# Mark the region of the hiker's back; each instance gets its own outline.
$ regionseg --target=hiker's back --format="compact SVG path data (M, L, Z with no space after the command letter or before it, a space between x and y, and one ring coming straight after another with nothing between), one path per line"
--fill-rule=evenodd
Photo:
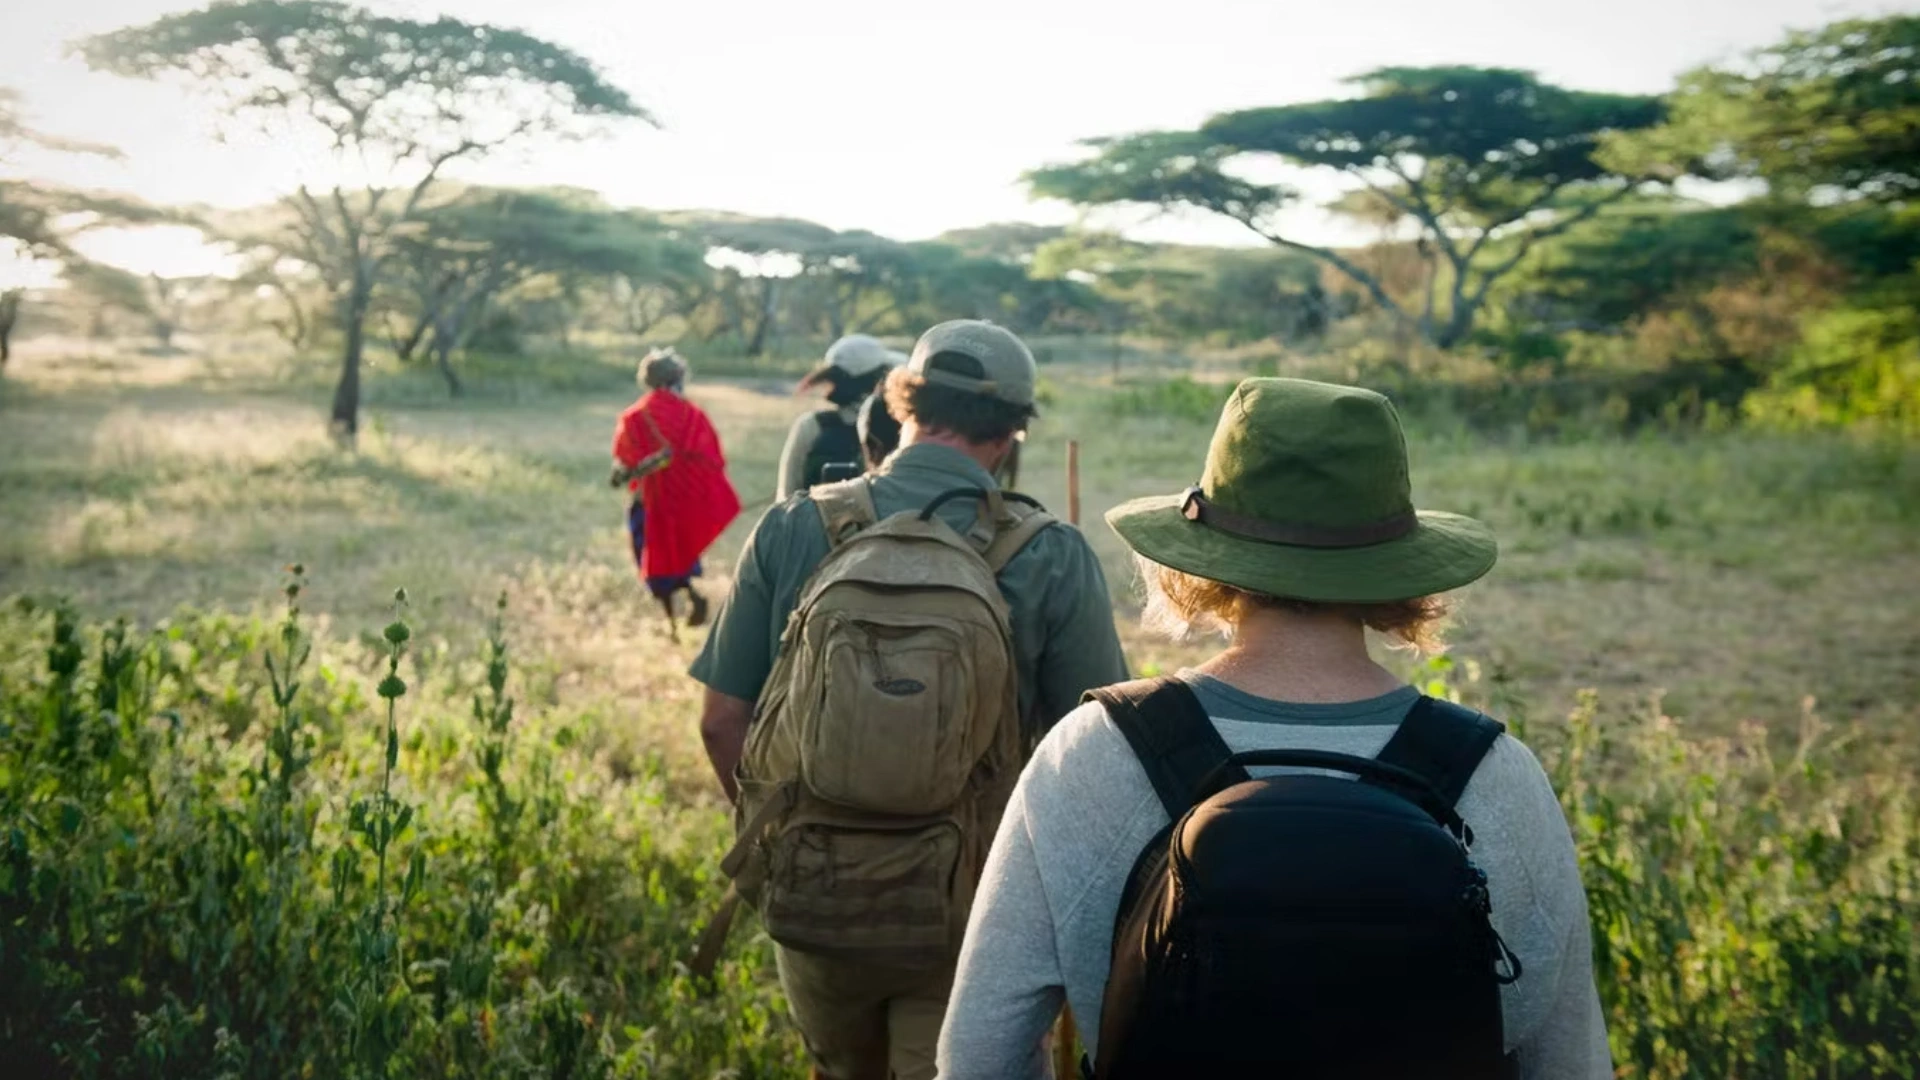
M847 419L846 410L836 408L817 411L814 415L817 431L806 451L802 487L810 488L827 480L827 473L834 466L853 466L855 475L861 471L862 451L856 423Z
M1037 368L1017 336L990 323L958 319L930 328L886 385L890 412L914 436L871 477L876 518L931 510L931 519L850 543L851 551L833 552L817 488L770 508L742 550L728 605L691 672L709 689L701 721L703 740L724 788L740 801L743 843L726 862L740 890L753 894L780 944L774 950L789 1009L819 1074L933 1080L938 1030L946 1009L963 912L1023 750L1072 707L1084 690L1126 677L1103 574L1084 537L1067 527L1042 528L998 575L979 569L986 546L954 542L978 521L967 501L927 505L952 489L994 492L993 471L1032 419ZM792 476L805 455L790 436ZM869 759L903 750L908 761Z
M1126 887L1141 852L1164 845L1170 820L1131 747L1103 707L1092 703L1058 724L1028 763L1003 834L1012 837L1005 864L989 870L995 888L975 900L975 930L962 961L948 1026L946 1068L963 1080L1026 1076L1027 1026L1010 1038L1007 1008L1032 985L1061 980L1086 1047L1096 1048L1108 1023L1104 1011ZM1524 964L1522 979L1500 990L1506 1049L1550 1047L1543 1058L1522 1058L1527 1078L1597 1080L1610 1074L1586 948L1586 909L1565 823L1546 777L1531 753L1513 738L1502 738L1490 749L1457 807L1476 832L1472 859L1488 873L1494 925ZM1303 705L1266 700L1188 673L1229 749L1237 753L1291 746L1372 757L1383 749L1417 695L1411 688L1369 701L1338 705ZM1248 1030L1272 1061L1246 1075L1297 1075L1298 1047L1307 1019L1270 1011ZM1370 993L1342 1002L1368 1034L1362 1045L1395 1045L1400 1037L1383 1019ZM1053 927L1054 948L1036 950L1030 920ZM1018 924L1016 933L978 933L983 927ZM1057 897L1081 898L1068 906Z
M1233 754L1186 683L1168 678L1095 692L1143 766L1170 818L1169 827L1143 848L1122 895L1101 1019L1098 1078L1112 1080L1168 1077L1194 1071L1277 1069L1302 1080L1418 1076L1431 1080L1501 1080L1508 1076L1499 987L1520 977L1519 963L1493 930L1487 878L1468 852L1472 834L1453 806L1503 729L1477 713L1421 696L1377 758L1295 747ZM1298 772L1252 778L1248 766L1331 768L1355 777ZM1274 1023L1288 1029L1283 1044L1271 1038Z
M815 488L812 497L833 548L802 588L740 765L739 844L726 866L744 895L758 906L771 936L787 949L901 967L938 968L950 962L961 940L972 886L1018 770L1021 745L1016 671L1008 609L994 574L1052 520L990 491L958 491L915 513L879 518L866 479ZM971 541L936 516L940 503L984 501L985 534Z

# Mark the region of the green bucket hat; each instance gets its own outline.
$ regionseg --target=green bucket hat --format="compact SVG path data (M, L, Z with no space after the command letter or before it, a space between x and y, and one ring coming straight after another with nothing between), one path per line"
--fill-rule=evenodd
M1109 512L1107 522L1134 551L1154 563L1260 594L1310 601L1368 603L1410 599L1458 588L1483 576L1495 562L1498 547L1487 525L1462 515L1413 509L1406 446L1397 413L1384 396L1363 389L1302 380L1269 378L1244 381L1227 402L1212 442L1201 483L1182 494L1134 500Z

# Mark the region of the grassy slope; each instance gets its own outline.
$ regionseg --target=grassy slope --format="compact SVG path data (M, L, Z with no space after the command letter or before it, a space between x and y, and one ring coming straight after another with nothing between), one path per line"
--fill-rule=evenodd
M0 399L0 593L63 591L93 609L157 616L182 603L250 607L271 596L281 563L304 561L314 580L309 606L348 635L374 625L393 586L406 584L429 643L441 627L464 649L491 597L508 588L551 698L604 703L616 715L638 700L668 725L614 724L618 734L692 764L693 691L680 674L694 644L670 645L633 584L616 494L604 488L605 447L613 419L632 394L623 370L590 364L564 372L564 387L483 383L474 399L450 405L430 383L376 374L367 431L357 454L339 454L322 435L315 371L286 382L253 368L183 358L76 361L29 354L11 369ZM1731 436L1501 446L1442 425L1413 425L1416 496L1422 504L1485 516L1503 537L1503 564L1467 597L1455 653L1483 670L1504 699L1544 716L1564 713L1581 687L1597 687L1609 709L1639 708L1662 692L1668 713L1722 734L1748 718L1790 729L1809 695L1830 719L1865 719L1878 731L1909 731L1920 710L1910 691L1920 659L1919 580L1920 457L1915 452ZM1051 401L1029 447L1024 486L1062 511L1064 439L1082 439L1087 532L1107 562L1116 595L1130 611L1128 561L1098 515L1133 495L1178 490L1196 476L1211 426L1207 398L1111 390L1098 368L1050 369ZM694 396L717 420L748 506L764 504L787 420L805 405L768 384L695 382ZM1136 665L1173 666L1199 651L1144 639L1126 623ZM750 512L721 539L711 563L718 588L751 522Z
M326 622L303 698L315 770L296 790L319 822L316 845L291 861L295 920L284 922L270 884L236 889L222 867L254 867L244 826L264 803L241 770L262 754L266 624L218 615L176 623L131 672L156 683L196 736L173 748L162 713L125 730L104 704L72 743L60 700L103 701L92 684L43 708L48 620L0 606L0 666L9 730L38 747L27 805L66 806L67 833L31 847L44 888L11 957L78 965L115 994L86 993L119 1034L180 1063L222 1061L225 1016L257 1042L293 1016L323 1052L377 1000L342 1020L337 1005L365 976L330 888L347 805L373 791L385 732L369 689L384 670L377 636L393 585L406 583L415 601L396 790L420 811L401 848L427 857L426 887L404 918L407 956L433 965L484 953L495 967L490 986L439 1017L444 988L424 974L407 982L410 1075L570 1075L560 1051L597 1027L618 1076L792 1075L799 1052L771 977L765 934L736 933L717 996L697 995L674 968L719 891L712 872L727 834L692 734L695 691L682 673L693 644L669 645L630 577L615 495L603 488L605 430L631 391L624 374L598 365L563 371L565 390L484 380L476 399L449 408L428 384L380 376L360 453L343 456L319 435L324 389L310 372L291 382L189 361L53 363L28 357L0 391L0 593L64 590L98 614L162 615L179 602L272 609L280 562L304 560L314 581L303 607ZM1504 566L1471 596L1458 652L1487 676L1475 691L1554 720L1546 760L1567 803L1593 906L1598 974L1622 1073L1650 1079L1910 1074L1915 819L1898 753L1912 752L1914 454L1744 438L1501 447L1422 425L1413 446L1423 501L1487 515L1507 540ZM1029 457L1030 488L1058 507L1064 433L1086 438L1088 517L1123 497L1189 483L1207 437L1210 392L1107 388L1055 369L1056 395ZM513 598L509 783L525 814L501 842L483 820L470 696L479 684L480 617L503 586ZM749 503L763 499L792 400L736 383L697 391L720 422ZM1803 692L1876 731L1874 768L1836 767L1831 754L1770 758L1747 715L1769 720L1788 744ZM100 798L101 769L58 748L140 745L169 796ZM74 985L10 984L38 1018L15 1039L40 1052L94 1021L65 1007ZM1665 686L1695 728L1730 737L1682 741L1671 722L1577 713L1562 727L1559 707L1586 684L1617 714ZM291 926L319 944L255 971L243 944L265 926ZM205 1005L201 975L218 991L208 1017L139 1012L168 992ZM1144 642L1127 624L1136 662L1176 664L1195 650ZM492 895L492 875L505 882L484 935L470 944L472 897ZM1125 561L1108 533L1090 530L1123 593ZM100 934L97 926L152 924L167 936ZM749 522L723 539L715 567L723 573ZM365 872L349 884L349 910L369 896ZM253 1075L292 1075L261 1056Z

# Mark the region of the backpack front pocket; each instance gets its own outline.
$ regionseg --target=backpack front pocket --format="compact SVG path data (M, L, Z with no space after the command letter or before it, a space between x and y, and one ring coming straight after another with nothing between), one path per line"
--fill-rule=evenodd
M952 959L963 924L956 897L961 849L959 824L951 819L909 829L887 830L802 822L790 825L771 840L770 871L760 908L769 933L779 944L797 951L829 954L909 967L934 967Z
M812 674L816 682L805 690L817 704L802 714L800 776L810 791L819 798L850 808L893 815L922 816L946 811L961 798L983 746L976 746L975 646L960 626L922 616L896 620L842 615L828 623Z

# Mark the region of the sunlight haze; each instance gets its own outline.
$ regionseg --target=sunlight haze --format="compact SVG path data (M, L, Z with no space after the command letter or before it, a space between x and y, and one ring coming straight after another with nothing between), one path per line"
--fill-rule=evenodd
M505 185L561 184L594 188L615 204L663 209L699 207L810 219L837 229L863 228L906 240L997 220L1072 221L1070 208L1029 201L1018 179L1023 170L1074 155L1076 139L1158 126L1190 125L1220 110L1341 95L1343 78L1379 66L1464 63L1532 68L1550 81L1581 89L1661 92L1679 71L1777 39L1783 28L1885 10L1887 5L1816 0L1622 0L1611 4L1380 1L1355 4L1197 0L1181 4L986 1L961 6L842 0L832 2L641 5L555 0L532 5L504 0L374 4L415 18L443 14L520 27L584 53L661 120L661 130L631 122L600 141L532 143L450 171L458 179ZM69 41L183 8L176 0L85 0L30 5L0 41L0 60L38 129L121 147L123 160L21 153L19 171L71 184L136 192L154 202L234 207L269 201L301 182L331 182L335 167L322 146L222 125L212 104L179 88L94 74L64 51ZM83 245L94 255L142 272L206 273L219 261L177 230L158 236L107 233ZM1145 239L1248 243L1240 227L1219 221L1134 216L1098 218ZM1317 209L1300 208L1288 225L1305 240L1365 240Z

